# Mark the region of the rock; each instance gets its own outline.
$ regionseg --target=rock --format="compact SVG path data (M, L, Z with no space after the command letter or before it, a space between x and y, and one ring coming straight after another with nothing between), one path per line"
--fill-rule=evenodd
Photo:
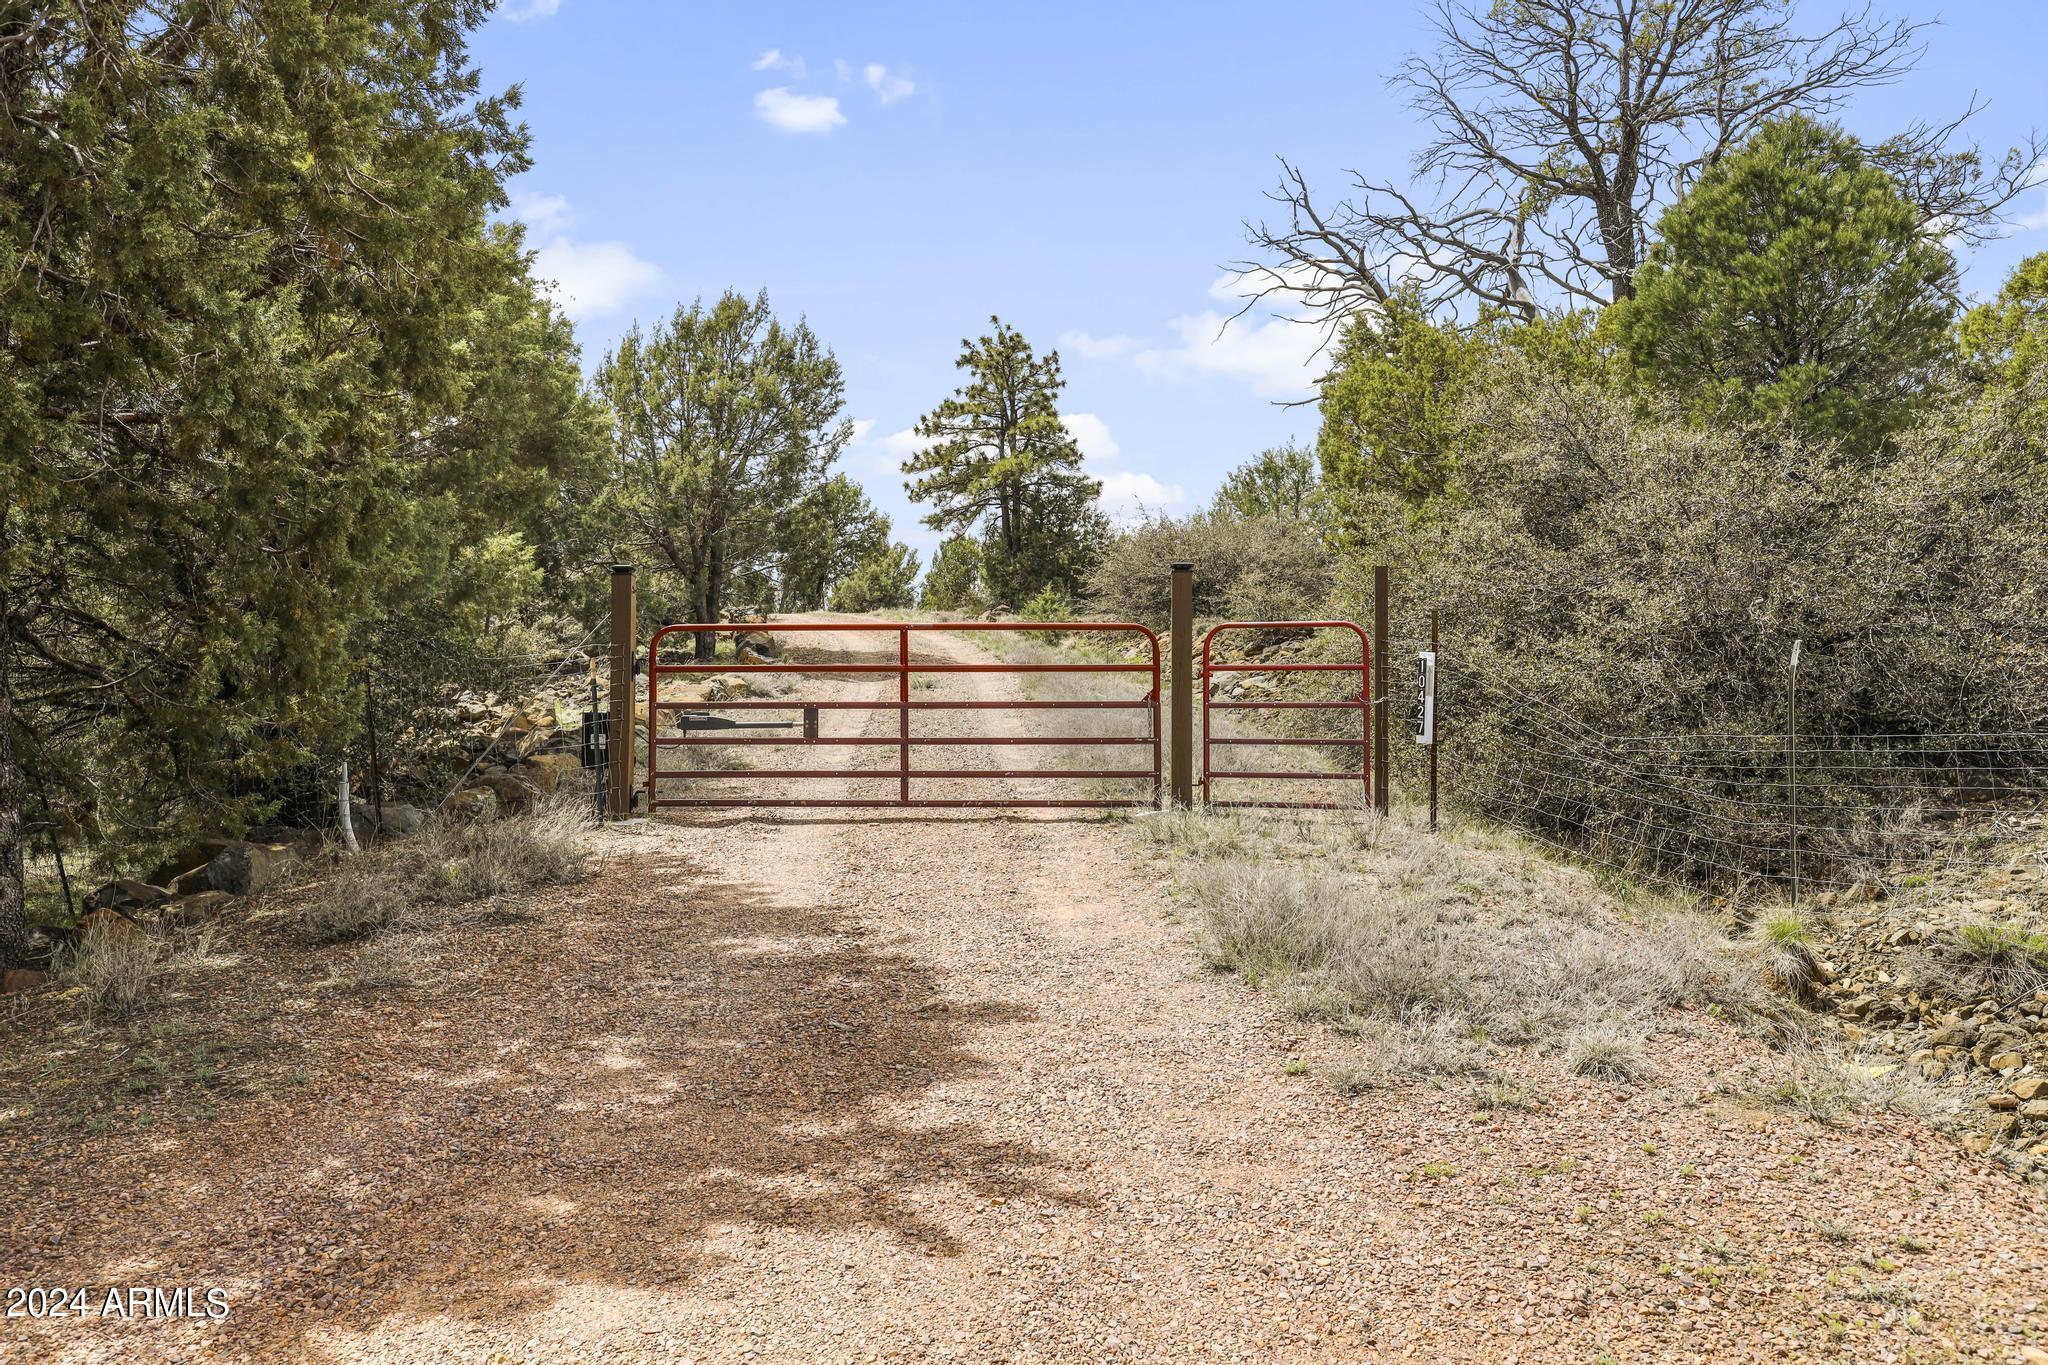
M106 884L93 893L86 902L89 909L115 910L129 915L170 898L171 893L160 887L131 879L123 879Z
M47 979L46 973L36 970L21 968L16 968L0 973L0 995L12 994L32 989L45 983Z
M149 874L147 882L156 886L178 890L178 883L196 873L202 873L210 860L235 841L223 838L211 838L200 840L174 853Z
M1943 1047L1965 1049L1974 1045L1977 1038L1978 1030L1975 1025L1967 1023L1957 1023L1934 1031L1929 1037L1928 1041L1930 1045L1938 1049Z
M551 795L559 785L560 777L558 769L552 764L538 763L530 759L515 766L509 775L531 787L538 796Z
M2036 1076L2021 1079L2012 1083L2010 1087L2011 1093L2020 1100L2027 1101L2048 1097L2048 1077Z
M237 841L227 845L209 861L205 869L204 888L237 896L255 895L278 884L299 858L296 850L290 844Z
M2020 1052L2005 1052L1992 1055L1986 1060L1985 1065L1993 1070L2004 1072L2018 1069L2025 1064L2025 1057Z
M442 811L452 818L467 821L490 819L497 813L498 801L495 793L489 786L475 785L453 794L444 801Z
M1986 1101L1987 1107L1994 1111L2009 1111L2016 1110L2019 1104L2018 1098L2010 1094L1993 1094Z
M516 774L528 780L544 795L554 793L565 781L569 781L581 771L580 761L574 753L552 752L533 755L515 769Z
M2018 1112L2022 1118L2032 1121L2048 1120L2048 1099L2037 1099L2022 1103Z
M95 936L116 940L128 938L138 931L134 921L122 913L108 909L92 910L79 918L73 932L74 941L82 941Z
M417 833L425 822L425 813L419 807L403 803L388 803L377 811L377 826L380 833L395 836L405 836Z

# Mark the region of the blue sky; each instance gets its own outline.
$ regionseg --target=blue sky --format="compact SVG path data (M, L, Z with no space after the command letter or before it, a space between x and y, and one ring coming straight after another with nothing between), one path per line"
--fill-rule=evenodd
M511 0L473 44L488 86L522 85L536 166L512 187L545 276L557 280L590 364L634 321L664 317L679 300L766 287L779 314L803 314L840 359L859 435L845 462L913 546L932 547L896 470L914 421L955 387L958 344L998 313L1042 347L1059 348L1070 385L1062 406L1113 511L1198 507L1230 468L1272 443L1314 437L1315 409L1275 405L1311 393L1313 332L1264 313L1221 327L1238 306L1224 268L1244 253L1242 219L1260 214L1281 153L1305 165L1313 184L1334 186L1345 167L1399 179L1420 136L1412 115L1383 79L1404 54L1428 47L1420 0L1289 5L1040 3L698 5L664 0ZM1999 151L2048 118L2040 73L2048 50L2048 4L1994 0L1946 7L1891 3L1889 13L1942 20L1918 69L1900 85L1862 95L1843 120L1866 137L1958 112L1974 93L1990 107L1973 122L1973 136ZM2026 227L1965 259L1967 288L1989 294L2019 257L2048 248L2048 192L2036 192L2019 210Z

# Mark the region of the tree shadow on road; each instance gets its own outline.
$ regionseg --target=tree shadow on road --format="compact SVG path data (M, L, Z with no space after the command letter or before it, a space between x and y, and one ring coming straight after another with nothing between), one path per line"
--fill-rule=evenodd
M483 965L396 996L321 998L299 1046L272 1048L263 1064L301 1067L304 1082L211 1123L171 1128L176 1152L147 1180L148 1161L55 1161L75 1183L58 1202L17 1206L16 1218L64 1217L65 1226L30 1228L18 1245L50 1249L48 1263L16 1267L17 1281L97 1284L147 1282L229 1286L235 1313L214 1336L230 1350L271 1354L388 1322L440 1316L484 1322L541 1310L570 1282L658 1288L687 1284L716 1262L720 1238L766 1229L882 1236L933 1256L958 1250L948 1227L919 1210L928 1199L956 1194L1085 1204L1028 1145L986 1139L972 1122L919 1127L893 1112L898 1103L981 1066L971 1046L979 1029L1029 1020L1028 1012L951 998L927 965L872 945L858 926L828 911L790 907L750 886L702 881L684 860L649 858L534 904L540 920L492 932ZM283 971L306 952L274 944L249 969Z

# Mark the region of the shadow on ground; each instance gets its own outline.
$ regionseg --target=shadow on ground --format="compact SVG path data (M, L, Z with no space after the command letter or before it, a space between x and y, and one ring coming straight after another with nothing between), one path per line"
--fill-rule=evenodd
M648 859L536 905L540 921L493 932L487 969L379 997L323 999L304 1031L302 1084L209 1121L176 1121L142 1135L83 1138L12 1131L0 1145L0 1170L30 1171L66 1188L10 1197L13 1242L40 1263L9 1266L12 1283L233 1285L234 1313L219 1339L231 1350L284 1351L314 1335L363 1329L394 1315L497 1319L545 1308L565 1280L658 1288L686 1283L706 1268L723 1233L772 1226L825 1234L869 1231L937 1256L956 1251L949 1233L917 1211L918 1191L945 1184L987 1196L1080 1202L1027 1146L983 1140L973 1125L907 1128L887 1116L892 1103L975 1068L974 1032L1022 1015L948 998L925 965L870 945L858 927L830 913L784 906L750 886L702 881L679 860ZM280 959L306 951L275 944Z

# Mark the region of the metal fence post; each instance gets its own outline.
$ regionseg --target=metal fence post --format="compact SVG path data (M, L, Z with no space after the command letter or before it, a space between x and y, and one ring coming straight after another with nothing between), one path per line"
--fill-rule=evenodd
M1372 685L1373 749L1372 760L1374 767L1373 796L1375 810L1382 815L1390 813L1388 720L1389 572L1387 565L1379 565L1374 568L1374 615Z
M1438 777L1438 749L1441 709L1434 706L1434 692L1438 689L1442 673L1439 637L1439 610L1434 604L1431 608L1431 632L1430 653L1436 662L1435 675L1431 680L1433 692L1428 751L1429 814L1428 819L1429 832L1437 833L1439 800Z
M614 820L630 818L635 784L635 722L636 594L634 565L615 563L612 567L610 619L610 683L606 783L608 816ZM650 742L653 734L653 711L649 705Z
M1171 717L1170 722L1171 772L1169 794L1172 806L1185 807L1193 804L1193 699L1194 685L1192 659L1194 619L1193 604L1193 563L1177 561L1171 565L1170 664Z

